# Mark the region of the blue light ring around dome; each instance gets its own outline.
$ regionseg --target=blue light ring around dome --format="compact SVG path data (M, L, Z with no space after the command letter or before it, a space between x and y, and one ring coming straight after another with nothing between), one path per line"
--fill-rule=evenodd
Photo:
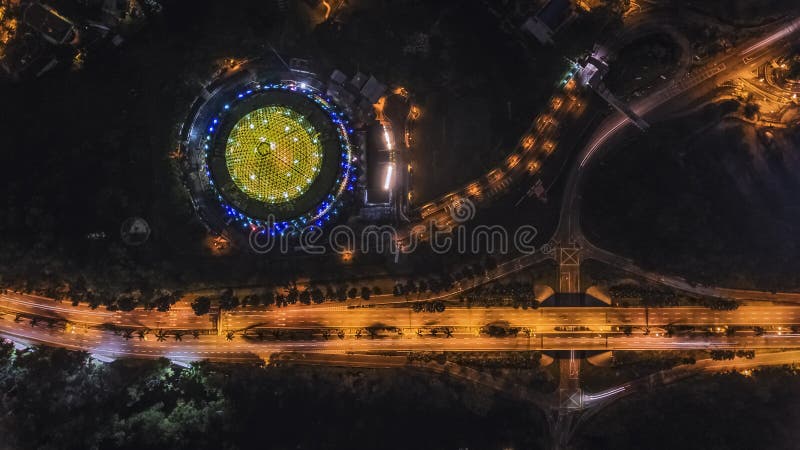
M271 233L284 233L292 229L299 229L307 225L312 225L322 226L338 214L337 208L341 205L341 197L347 190L352 190L357 178L355 172L355 167L352 163L352 153L346 119L336 108L331 100L324 97L319 93L310 89L288 84L269 84L255 86L239 93L228 103L223 106L220 111L209 123L207 129L206 142L204 146L206 166L205 173L208 178L209 183L228 216L232 218L244 227L263 227ZM228 112L235 108L237 102L243 101L257 92L280 90L302 93L327 113L337 132L341 150L340 159L341 168L334 184L333 192L324 197L316 206L293 218L272 223L260 218L254 218L228 203L219 191L208 167L208 144L219 130L220 126Z

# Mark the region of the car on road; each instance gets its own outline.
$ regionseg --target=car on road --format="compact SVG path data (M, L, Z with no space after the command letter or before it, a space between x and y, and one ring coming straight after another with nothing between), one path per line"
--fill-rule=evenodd
M590 331L589 327L583 326L557 326L553 328L555 331L564 332L579 332Z

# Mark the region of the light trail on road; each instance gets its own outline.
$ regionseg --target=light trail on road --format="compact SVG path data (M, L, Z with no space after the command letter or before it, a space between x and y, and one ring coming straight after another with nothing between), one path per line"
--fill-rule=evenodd
M781 29L757 42L740 53L740 56L746 56L751 53L764 47L771 45L771 44L792 34L800 29L800 19L796 19L791 22Z
M269 360L271 354L286 352L339 353L445 351L491 352L500 351L567 350L576 349L606 351L613 350L734 349L800 348L800 336L748 336L673 337L608 335L604 336L523 336L502 338L483 336L457 336L452 338L438 337L398 336L372 339L365 337L357 339L350 335L344 339L284 341L246 339L239 336L229 342L224 336L208 335L176 341L170 339L159 341L150 336L145 340L126 340L110 332L92 329L73 334L0 321L0 335L27 345L47 345L82 351L110 358L132 357L147 358L163 357L183 361L196 361L206 359L222 361Z
M168 358L185 362L206 359L225 361L244 361L268 358L276 352L316 352L335 353L385 351L507 351L580 349L593 350L626 350L800 348L800 336L791 332L791 326L800 324L800 306L745 306L733 311L718 311L697 307L657 308L628 308L592 307L523 309L451 307L441 313L414 313L404 306L346 309L300 307L242 310L225 313L218 333L207 317L203 318L204 334L193 337L174 331L192 329L194 318L181 323L179 315L171 325L175 330L158 337L152 330L141 339L123 333L78 323L64 329L42 325L33 326L29 319L13 320L11 313L0 317L0 334L21 343L57 346L112 358L125 357ZM492 337L480 332L486 325L500 323L503 327L528 329L527 333L518 332L516 337ZM728 336L722 331L725 325L770 327L769 333L757 336L751 331ZM692 326L702 333L679 333L670 338L657 331L644 335L642 329L656 330L669 326ZM36 312L36 302L45 302L40 311L49 312L48 300L19 296L26 307ZM254 330L244 331L255 326L279 332L281 338L257 338ZM346 330L342 340L332 333L325 340L320 330ZM452 328L449 339L443 333L433 336L430 330ZM380 329L373 339L360 331L371 327ZM629 337L614 328L630 327L634 330ZM95 311L84 311L89 322L96 321ZM579 331L564 331L564 327L581 327ZM235 332L231 341L226 338L228 331ZM7 295L4 300L11 301L16 295ZM122 313L116 315L135 315L142 312ZM413 330L426 330L419 335ZM73 317L80 317L80 310Z
M619 117L615 115L611 122L603 126L596 136L587 147L579 165L579 169L584 167L595 152L613 136L627 125L628 120L625 116ZM635 104L631 107L639 116L643 116L653 109L679 94L681 92L703 81L702 77L698 80L692 80L692 84L686 86L682 89L676 90L674 85L665 87ZM800 30L800 19L796 19L741 51L737 56L742 57L768 46ZM735 70L739 67L733 60L737 57L726 55L716 62L709 63L704 67L709 68L721 65L725 71ZM671 95L664 95L672 90ZM713 73L709 78L719 74ZM675 82L680 84L682 79Z

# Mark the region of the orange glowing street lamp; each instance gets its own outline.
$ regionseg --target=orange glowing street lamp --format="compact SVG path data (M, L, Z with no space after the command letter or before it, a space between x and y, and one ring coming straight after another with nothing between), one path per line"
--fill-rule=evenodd
M533 136L532 135L528 135L523 139L522 143L522 147L526 150L530 150L534 144L535 140Z
M341 253L341 261L345 263L351 263L354 257L354 252L351 250L347 250Z
M519 162L519 156L515 155L512 155L507 158L507 164L509 168L514 168Z
M410 108L409 113L409 119L414 120L418 120L421 115L421 110L418 106L414 105Z

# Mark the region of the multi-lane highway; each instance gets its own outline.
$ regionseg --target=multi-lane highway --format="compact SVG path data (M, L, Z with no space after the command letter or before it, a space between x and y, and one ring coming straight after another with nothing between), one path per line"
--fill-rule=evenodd
M732 311L721 311L700 307L651 308L571 307L555 307L524 310L507 307L480 308L450 307L441 313L415 313L409 308L366 308L350 309L333 307L313 310L296 308L267 311L240 311L225 313L220 326L227 330L241 330L256 326L304 329L325 328L343 328L347 329L393 327L410 329L437 327L448 327L463 330L477 330L489 324L501 322L511 327L527 328L537 333L554 333L556 327L588 327L590 332L609 331L609 327L625 326L642 327L665 327L669 325L682 325L720 327L727 325L738 326L777 326L786 327L800 323L800 306L745 306Z
M128 313L97 311L58 305L54 301L11 294L3 297L0 333L22 343L54 345L83 350L109 358L124 356L153 357L164 356L178 360L214 359L221 360L239 360L269 357L272 353L290 351L316 352L423 351L473 351L585 349L788 348L800 348L800 336L791 331L792 325L800 325L800 306L745 306L733 311L718 311L695 307L646 309L598 307L521 309L507 308L466 308L452 307L441 313L414 313L407 307L353 308L335 306L247 309L224 313L217 328L209 316L198 318L182 307L162 317L169 317L155 327L140 324L160 315L138 311ZM493 324L516 332L503 337L488 336L486 326ZM22 317L11 311L16 299L27 305ZM35 317L64 317L66 322L31 321ZM106 329L104 322L131 329L127 332ZM725 335L725 326L738 326L737 334ZM671 325L679 331L671 337L664 331ZM630 329L630 337L621 332L624 328ZM766 328L756 335L754 327ZM201 332L192 337L193 330Z
M105 324L111 324L123 327L161 329L200 329L211 328L213 324L209 316L196 316L188 305L184 301L175 306L168 312L149 311L138 309L130 312L110 311L103 309L92 309L84 305L74 306L67 302L59 302L38 296L24 295L10 293L0 295L0 312L12 317L18 315L69 322L89 326L99 326Z
M445 327L467 330L476 330L493 323L503 323L510 327L526 328L538 333L554 333L553 327L588 327L591 332L610 331L609 327L627 326L638 327L664 327L668 325L715 326L783 326L800 325L800 306L743 306L733 311L721 311L700 307L645 308L591 307L547 307L536 309L523 309L507 307L466 307L450 306L442 313L414 312L410 307L401 305L352 307L326 304L313 306L296 305L282 308L248 307L221 313L218 327L215 315L196 316L189 307L179 306L166 313L137 310L129 312L95 310L85 307L66 306L48 299L14 294L0 295L0 311L8 321L14 319L48 318L82 326L95 327L106 325L135 329L240 331L253 328L298 329L418 328Z
M727 337L722 335L665 337L653 334L626 336L618 334L552 335L519 334L515 337L493 337L470 334L455 334L449 338L440 333L437 337L409 333L372 338L364 334L359 337L351 333L340 339L334 335L326 339L319 337L294 337L284 333L278 341L269 334L262 342L251 333L250 337L238 335L229 341L226 336L202 335L196 338L185 334L178 342L170 334L160 339L153 333L145 335L143 340L135 336L129 339L109 331L77 327L70 330L53 329L42 326L33 327L8 320L0 320L0 333L18 343L50 345L85 351L103 358L134 357L154 358L165 357L178 361L192 361L206 359L225 361L238 361L258 359L269 360L272 354L283 352L359 353L381 351L399 352L418 351L505 351L581 349L592 350L658 350L681 349L731 349L800 348L800 336L791 334L783 335L770 334L762 336L742 335Z

